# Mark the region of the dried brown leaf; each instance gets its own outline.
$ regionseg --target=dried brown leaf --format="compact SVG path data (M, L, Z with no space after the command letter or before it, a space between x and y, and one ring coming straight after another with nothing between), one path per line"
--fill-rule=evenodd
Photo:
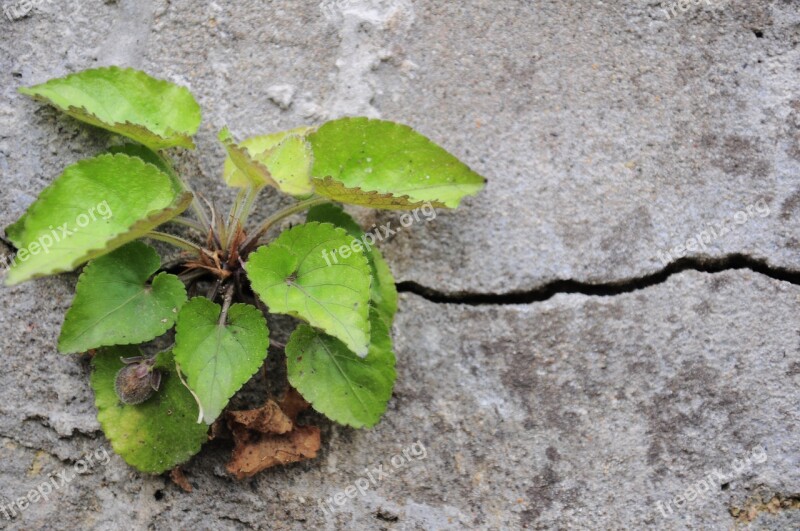
M192 493L193 489L192 485L191 485L180 467L174 467L170 473L170 477L172 481L184 491L188 493Z
M320 429L313 426L299 426L285 434L259 434L237 427L234 431L234 438L236 443L231 460L227 465L227 470L240 480L254 475L273 466L286 464L315 458L321 444Z
M214 440L223 439L227 440L232 438L231 432L224 417L219 417L211 426L209 437L209 441Z
M237 430L241 428L267 434L283 434L292 430L293 426L292 420L285 414L277 403L269 399L266 404L260 408L252 410L232 411L227 413L228 424L232 431L236 434Z
M298 391L289 385L288 389L279 403L281 408L286 415L294 422L299 414L310 407L310 403L306 401Z

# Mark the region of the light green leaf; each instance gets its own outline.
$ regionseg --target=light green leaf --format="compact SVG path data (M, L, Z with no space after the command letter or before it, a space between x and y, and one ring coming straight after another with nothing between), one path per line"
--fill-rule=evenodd
M445 204L438 201L421 201L413 202L408 195L394 195L390 193L381 193L373 191L366 191L358 187L349 187L331 177L325 177L324 179L314 178L312 180L316 194L330 199L336 202L356 205L385 210L412 210L427 204L437 208L446 208Z
M66 315L59 340L59 350L63 353L74 353L105 346L134 344L148 341L163 334L172 327L180 309L187 300L186 290L181 280L173 275L161 273L148 283L149 277L159 269L161 261L155 249L139 241L128 244L107 255L97 258L85 268L79 280L74 301Z
M366 237L364 232L357 222L339 206L328 203L312 207L308 212L306 221L328 222L346 230L351 237L362 242L369 264L372 278L371 289L371 305L378 310L379 314L390 328L397 309L398 297L394 278L388 265L378 248L373 245L375 239L374 234Z
M292 334L286 348L288 375L289 381L314 408L336 422L357 428L374 426L385 411L396 379L395 362L391 340L385 323L373 309L371 313L372 329L372 339L367 358L359 358L340 341L306 325L300 325Z
M232 180L226 180L229 185L243 188L251 186L257 188L261 188L267 185L278 187L277 183L273 178L268 168L262 163L252 157L245 148L235 142L228 128L224 127L218 135L218 139L223 145L227 151L226 166L228 168L228 160L238 172L232 175ZM224 176L227 177L227 172L224 172Z
M15 222L4 229L6 238L18 249L24 247L24 241L23 237L24 233L24 228L27 217L27 211Z
M143 472L152 473L161 473L187 461L200 450L201 446L207 439L208 426L196 423L198 407L190 392L182 383L175 370L171 352L160 353L155 368L162 373L160 390L140 405L126 405L119 400L115 391L115 377L124 364L120 361L120 357L133 357L141 355L140 350L132 345L103 349L92 358L91 385L94 391L99 421L114 450L130 465Z
M204 298L198 297L189 301L180 312L176 327L175 358L190 387L197 396L202 408L202 419L210 425L220 414L232 396L254 375L264 362L269 344L267 323L263 315L256 307L245 304L234 304L230 307L226 320L220 321L222 307Z
M224 178L227 184L234 187L254 186L259 187L269 184L288 194L295 196L308 196L312 191L310 174L313 157L310 145L304 137L310 127L301 127L292 130L266 135L251 137L237 144L233 140L227 128L223 129L219 137L228 152L224 168Z
M166 160L145 146L140 144L130 143L123 144L110 147L106 152L113 154L121 153L133 157L137 157L148 163L155 165L160 170L171 178L174 190L177 195L185 192L186 188L175 171Z
M143 72L128 68L111 67L86 70L31 87L18 89L22 93L53 105L74 118L130 138L155 150L178 146L193 149L194 145L190 137L196 133L201 120L201 109L188 89L163 80L156 79Z
M368 311L370 292L370 272L367 260L362 252L351 248L352 239L344 230L327 223L307 223L283 232L276 240L253 253L245 266L253 289L268 306L271 312L293 315L341 340L360 356L366 355L369 342L369 326Z
M409 209L428 201L434 206L441 204L449 208L456 208L463 197L475 194L483 188L485 180L448 152L407 126L386 121L363 118L344 118L328 122L307 137L313 148L314 162L312 173L317 193L333 199L376 208ZM342 186L337 188L324 178L339 182ZM391 201L386 197L387 193L394 197ZM370 191L378 194L370 196Z
M6 280L8 286L34 278L69 271L94 258L106 254L139 237L183 212L191 202L192 194L184 193L176 196L170 178L154 166L139 159L122 154L105 154L70 165L58 179L41 193L39 197L19 221L7 229L7 233L19 250Z

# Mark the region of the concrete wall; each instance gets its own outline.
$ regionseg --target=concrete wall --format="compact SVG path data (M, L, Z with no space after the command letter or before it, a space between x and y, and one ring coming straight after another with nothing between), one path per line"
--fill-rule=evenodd
M196 151L179 154L181 170L212 198L233 199L220 180L223 153L215 133L226 124L239 138L345 115L366 115L406 122L440 143L490 179L486 192L428 223L415 224L382 247L405 291L394 331L398 356L398 386L383 423L366 432L323 423L323 448L319 459L235 482L223 470L229 447L213 442L185 468L195 492L185 495L166 478L139 475L116 457L73 478L67 485L1 524L11 529L381 529L729 529L735 524L756 529L800 528L800 275L800 3L794 0L469 1L366 0L193 2L187 0L43 1L22 19L0 19L0 224L13 222L65 165L103 150L109 137L17 94L16 88L98 65L128 65L191 87L205 113ZM56 354L56 338L77 277L73 274L2 289L0 320L0 503L13 501L107 444L96 421L86 362ZM409 463L331 513L318 505L417 441L425 445L427 458ZM361 212L364 223L392 221L394 214ZM266 214L283 200L269 194L258 207ZM283 338L292 328L280 320L272 334Z

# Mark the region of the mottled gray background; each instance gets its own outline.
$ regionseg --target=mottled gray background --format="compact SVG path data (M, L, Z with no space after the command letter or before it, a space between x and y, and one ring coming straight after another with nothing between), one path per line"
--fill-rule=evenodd
M130 65L190 87L205 110L196 152L180 153L180 169L210 196L231 201L220 180L223 153L215 134L226 123L239 138L345 115L366 115L401 121L433 138L490 179L485 192L428 223L418 223L382 246L404 288L395 330L399 382L384 422L367 432L323 424L323 449L318 460L264 473L249 481L235 482L223 470L230 447L214 442L185 468L195 491L185 495L166 478L138 475L117 457L78 476L68 486L1 525L13 529L724 529L796 529L800 527L800 63L800 3L796 0L694 0L668 16L669 0L485 0L466 2L386 0L192 2L188 0L45 1L20 21L0 20L0 226L14 221L63 167L108 146L109 136L18 95L16 88L98 65ZM77 277L69 275L1 289L0 338L0 503L11 501L106 443L98 427L85 361L59 356L53 347ZM418 440L428 453L329 515L317 506ZM694 235L726 221L730 228L667 269L657 253L685 244ZM657 505L700 485L713 470L726 474L693 500L662 514ZM261 213L275 208L282 199L270 194L260 202ZM363 213L364 223L396 219L394 214ZM290 326L279 321L273 335L284 338Z

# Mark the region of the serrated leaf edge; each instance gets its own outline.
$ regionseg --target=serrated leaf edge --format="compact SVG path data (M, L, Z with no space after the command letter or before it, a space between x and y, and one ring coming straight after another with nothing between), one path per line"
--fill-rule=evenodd
M91 348L100 348L114 346L125 346L139 344L149 341L166 333L169 329L173 327L177 318L177 312L174 319L164 325L163 330L149 339L129 341L101 343ZM70 308L67 312L61 330L58 340L58 349L60 353L66 355L78 353L80 351L66 351L62 350L61 341L61 337L71 319ZM81 288L86 282L86 276L93 268L95 262L90 262L81 273L75 288L76 297ZM161 272L152 279L149 283L150 287L155 283L157 279L165 276L172 277L180 281L179 277L165 272ZM145 286L149 285L146 282Z
M71 271L92 259L110 252L129 242L144 236L144 234L131 239L127 239L127 236L152 222L161 221L154 226L162 224L185 211L191 203L193 196L190 192L184 192L173 200L172 204L160 210L153 211L143 218L129 227L127 231L115 235L102 247L87 250L83 257L74 261L68 266L54 269L46 273L38 273L22 280L11 282L6 278L6 286L15 285L25 281ZM25 219L22 233L23 237L27 231L27 225L31 215L41 209L44 202L41 200L51 195L59 179L57 179L43 190L27 212L22 215ZM72 166L76 166L99 158L112 157L122 157L139 160L144 164L154 167L167 178L170 177L153 165L148 163L137 157L132 157L121 154L102 154L90 159L81 160ZM11 275L13 269L8 272Z
M355 354L363 359L367 354L370 342L371 332L371 322L369 318L370 300L368 297L367 306L367 311L366 326L364 332L367 338L366 350L364 355ZM349 233L344 229L329 222L318 222L314 221L295 226L297 227L311 225L328 225L341 234L345 238L351 237ZM371 296L371 288L373 280L368 260L364 252L362 251L358 253L364 260L367 267L367 273L369 280L368 291ZM294 312L273 312L285 315L289 315L316 329L318 329L313 325L304 317ZM292 252L292 248L282 243L277 243L280 236L263 247L274 246L279 246ZM323 333L336 337L321 329L319 329ZM253 254L257 253L261 248L260 246ZM263 303L269 308L268 304L262 300ZM245 264L245 272L248 269ZM260 300L262 298L256 293Z
M358 429L365 428L371 428L378 424L383 414L372 424L364 422L350 422L337 417L340 415L333 415L320 411L315 404L298 389L298 391L311 405L313 409L327 418L339 424ZM390 351L392 359L391 369L391 373L393 384L385 400L382 397L379 402L383 405L384 414L393 393L393 389L397 379L397 358L392 347ZM308 324L302 325L310 328L315 334L313 341L319 342L326 351L330 353L321 336L326 336L337 341L341 341L321 330ZM391 327L385 323L382 317L378 317L387 327L387 332L391 341ZM345 345L346 348L358 358L363 361L366 359L353 352ZM291 381L291 377L287 374L291 384L297 389L294 382ZM357 393L351 385L350 390L355 394ZM344 374L336 363L340 373L344 376ZM297 332L296 328L293 334ZM291 342L291 335L289 340ZM359 401L363 402L360 398Z
M80 120L75 111L82 111L82 116L88 116L94 118L97 123L90 123L116 134L125 135L116 131L110 131L108 127L113 126L128 125L141 129L169 145L163 146L146 145L152 149L156 150L174 146L186 147L194 150L195 146L191 138L197 131L202 120L202 111L194 96L187 87L162 79L156 78L140 70L128 67L109 66L83 70L60 78L56 78L28 87L22 87L18 89L20 93L31 97L36 100L49 104L76 119ZM163 131L157 131L150 129L148 125L139 124L127 121L110 123L102 120L83 106L71 106L65 107L36 92L37 88L42 87L53 81L66 81L74 77L78 77L88 72L102 71L103 70L113 71L111 70L132 72L137 76L145 76L162 86L175 87L180 91L188 95L193 103L193 113L196 117L198 126L193 130L176 130L170 127L165 127ZM180 139L182 143L178 144L169 141L173 139Z
M467 170L481 178L482 181L481 190L487 182L486 178L473 170L465 163L457 157L425 135L417 131L412 127L402 123L362 116L353 116L340 118L326 122L323 126L333 121L364 122L376 122L387 123L399 128L404 129L423 138L428 142L444 151L451 156L460 164L464 166ZM424 204L429 202L434 206L442 208L454 209L458 207L463 198L477 195L481 191L478 189L473 192L466 193L451 207L443 203L438 199L430 201L423 201L419 204ZM321 126L310 132L307 137L309 137L317 132ZM322 177L327 178L331 178L335 181L341 183L339 180L329 175ZM461 184L457 183L452 183L451 185L460 189ZM375 190L375 192L381 194L388 193ZM355 187L363 192L369 192L357 187ZM410 196L395 196L391 194L395 197L404 197L408 198ZM321 177L312 177L312 179L317 179Z
M111 445L113 450L127 463L128 462L118 448L115 440L112 440L106 433L105 423L101 419L101 415L110 410L107 408L101 410L97 402L97 395L91 382L96 369L93 362L92 364L90 378L90 387L92 387L92 392L94 396L94 403L97 414L97 419L101 426L104 435ZM198 441L196 445L188 450L192 453L183 461L170 466L164 469L142 469L134 465L128 464L141 472L152 474L160 474L173 467L187 462L193 457L199 453L205 441ZM176 373L180 374L177 368L176 363ZM164 354L159 352L159 355Z
M270 341L269 333L269 329L266 318L258 308L252 305L245 303L235 303L230 307L243 306L248 307L256 311L267 334L267 343L264 357L262 363L267 360ZM182 375L180 380L184 381L184 385L189 389L197 402L200 410L200 414L198 418L198 423L202 422L205 415L204 409L199 397L190 386L186 380L185 382ZM260 364L244 381L239 387L226 397L226 405L221 409L223 411L234 395L257 373L261 366ZM195 297L189 301L197 299L207 301L213 305L220 315L223 307L204 297ZM177 347L177 341L178 325L176 319L176 345L172 348L174 354ZM205 424L212 425L216 418L209 422ZM180 366L176 356L175 362L176 366ZM229 325L227 321L223 326L228 327Z
M341 181L331 176L327 176L323 178L312 177L312 182L314 185L315 191L320 184L324 187L337 187L340 189L373 199L374 198L393 200L406 201L406 205L391 203L387 204L381 203L357 203L361 206L367 206L378 209L393 210L407 210L419 207L428 204L437 208L449 208L447 205L437 200L413 202L408 195L399 196L389 192L382 192L365 190L359 187L350 187L346 185ZM341 195L337 196L328 196L323 193L322 195L336 201L344 203L355 204L348 201L343 200Z
M228 151L235 151L248 160L258 171L262 173L265 180L264 183L253 183L260 188L270 185L280 190L279 183L273 178L269 169L251 155L248 149L242 146L235 141L228 128L224 127L220 132L218 136L219 140ZM236 168L246 176L246 172L240 168L236 163L232 156L231 160ZM233 185L229 185L238 188L239 186Z

